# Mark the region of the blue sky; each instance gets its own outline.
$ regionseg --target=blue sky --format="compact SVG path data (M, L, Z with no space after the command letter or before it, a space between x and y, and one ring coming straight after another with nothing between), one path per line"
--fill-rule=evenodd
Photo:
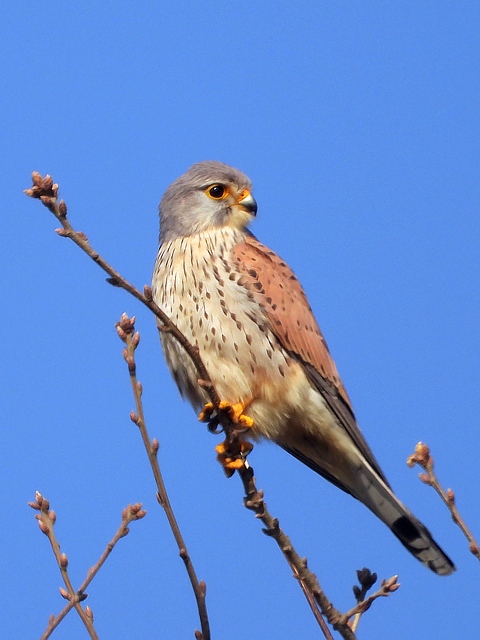
M349 609L356 568L367 566L384 578L398 573L402 587L395 595L376 604L361 621L358 638L470 637L476 627L478 564L441 503L404 463L419 439L431 445L441 481L454 488L463 515L480 537L478 502L479 300L480 8L475 2L241 2L49 3L42 5L20 1L3 6L0 19L1 89L2 250L0 256L3 297L2 461L0 471L4 511L2 584L5 638L37 638L64 602L57 593L62 582L46 540L39 532L27 503L38 489L50 499L58 518L56 528L75 585L79 585L117 528L124 505L142 501L149 514L120 543L87 592L100 638L190 638L198 625L193 597L165 519L156 503L153 483L137 431L127 416L134 406L114 324L123 311L137 315L142 341L137 357L150 433L159 438L165 480L199 577L206 581L213 638L319 638L319 632L298 587L274 544L261 533L259 523L243 507L239 479L226 480L214 458L214 438L180 399L163 362L152 317L124 293L105 284L103 274L78 249L55 234L56 221L43 207L22 195L33 169L53 174L69 207L69 218L122 273L140 287L149 282L157 246L157 204L165 187L195 161L214 158L237 166L252 178L259 211L252 231L290 263L304 285L354 405L360 425L398 495L425 522L459 568L452 578L440 579L419 565L369 511L270 444L257 445L250 459L268 504L337 607ZM53 636L73 640L88 637L77 616L72 612Z

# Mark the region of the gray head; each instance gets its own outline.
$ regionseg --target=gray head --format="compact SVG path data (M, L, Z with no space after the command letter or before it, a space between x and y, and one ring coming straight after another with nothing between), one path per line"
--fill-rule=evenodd
M176 238L190 236L205 231L228 226L244 229L255 215L257 208L256 203L251 194L251 183L247 176L240 171L220 162L214 161L202 161L194 165L167 188L160 203L160 242L170 241Z

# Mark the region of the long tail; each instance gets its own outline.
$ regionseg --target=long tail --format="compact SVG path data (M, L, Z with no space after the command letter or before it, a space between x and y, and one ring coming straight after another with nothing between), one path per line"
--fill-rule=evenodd
M283 448L328 480L336 485L362 502L381 520L386 524L410 553L431 570L440 575L449 575L455 571L455 565L435 541L426 527L400 502L391 489L378 475L365 459L359 455L358 464L355 469L351 469L352 473L346 473L344 467L341 480L335 472L339 469L338 465L330 466L316 456L312 459L312 447L308 446L308 453L300 447L286 446L282 444Z
M376 515L386 524L408 550L414 556L427 567L439 575L449 575L455 571L455 567L452 561L435 541L429 531L408 509L395 495L391 489L370 469L364 467L359 473L357 477L356 497L364 503Z

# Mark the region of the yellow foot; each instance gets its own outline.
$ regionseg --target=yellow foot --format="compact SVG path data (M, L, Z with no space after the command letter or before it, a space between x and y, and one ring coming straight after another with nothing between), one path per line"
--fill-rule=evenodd
M217 461L223 466L225 470L233 470L240 469L244 464L244 459L251 451L253 449L253 445L249 442L240 440L236 444L238 447L238 454L236 455L232 454L227 448L226 443L224 442L216 446L215 450L217 454Z
M219 404L219 410L226 412L234 424L238 424L240 427L248 429L254 427L254 420L243 413L247 405L241 403L233 404L227 401L221 401ZM215 411L214 405L210 402L205 404L198 417L199 420L203 422L208 422L212 419L212 415Z
M210 421L215 410L214 407L213 403L209 402L210 403L206 403L201 411L198 416L198 420L202 422L208 422Z
M254 425L254 420L248 416L243 413L245 409L246 405L239 403L231 405L228 401L221 401L219 407L223 411L227 413L234 424L238 424L240 426L244 428L252 428Z

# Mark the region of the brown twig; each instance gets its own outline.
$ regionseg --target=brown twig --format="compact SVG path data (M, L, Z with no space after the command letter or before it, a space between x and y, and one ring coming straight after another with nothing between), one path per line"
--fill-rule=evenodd
M48 174L44 178L37 172L32 172L32 178L33 186L23 192L28 196L38 199L42 202L62 225L62 229L55 229L59 236L69 238L109 275L109 283L125 290L147 307L162 322L162 330L169 331L181 345L193 361L202 381L202 386L208 394L214 406L218 407L220 400L213 386L209 375L200 356L197 348L190 344L183 334L162 310L156 304L152 298L151 288L145 285L143 293L130 283L95 251L91 246L86 235L82 232L75 230L67 219L67 206L63 200L58 201L58 186Z
M122 513L122 522L114 537L109 543L97 562L89 571L86 578L78 590L74 590L67 571L68 561L66 554L60 552L60 547L54 532L54 526L56 519L56 514L49 506L49 502L41 493L36 492L35 501L28 503L32 508L40 513L36 515L40 530L48 537L67 590L61 588L60 593L68 602L65 608L56 616L50 616L48 625L40 640L46 640L65 617L71 609L75 608L85 625L91 638L99 639L93 626L93 614L88 606L84 609L79 604L87 598L85 591L113 549L119 539L127 535L129 531L128 526L132 521L142 519L146 513L139 504L127 506Z
M407 462L408 466L413 467L416 463L427 473L420 473L419 477L422 482L433 487L439 495L451 513L453 521L458 525L468 540L471 553L480 561L480 549L478 544L460 514L455 503L455 496L452 489L444 490L440 484L434 471L434 460L430 453L429 446L419 441L416 446L413 454L408 457Z
M353 591L357 604L361 603L364 599L369 590L370 590L377 580L377 574L371 572L368 568L364 568L361 570L357 570L357 576L360 586L356 585L353 586ZM350 624L352 631L356 633L362 613L363 612L357 612Z
M278 519L271 516L266 507L262 490L257 490L253 470L246 460L244 466L238 471L242 481L246 495L244 502L245 507L255 512L256 517L260 519L265 526L263 532L268 536L274 539L297 578L313 612L326 637L329 638L325 630L330 634L321 617L320 612L345 640L355 640L355 635L348 626L348 620L332 604L328 599L322 589L315 574L308 569L306 559L300 557L293 547L289 538L280 527Z
M329 628L326 623L314 595L305 582L300 579L298 574L294 568L293 578L294 577L297 579L302 590L306 598L311 610L313 615L326 639L327 640L334 640Z
M210 629L205 598L206 594L206 585L204 581L199 581L171 505L163 479L157 457L159 446L157 439L151 440L148 433L145 420L142 399L142 384L137 381L136 370L135 352L140 340L139 332L135 332L135 317L130 318L125 313L116 325L118 336L125 342L124 357L127 364L136 406L136 411L130 414L131 420L138 426L147 455L156 481L158 502L164 510L179 550L180 556L184 562L196 599L202 632L195 631L197 640L210 640Z
M354 617L367 611L375 600L381 597L388 597L390 594L395 592L400 586L398 582L398 577L396 575L387 580L382 580L380 589L366 599L361 601L349 611L342 616L342 622L345 622Z
M54 531L54 526L56 519L56 515L54 511L50 509L49 502L41 493L36 491L35 502L28 503L31 507L39 512L36 516L40 529L47 537L50 543L64 582L66 589L60 588L60 592L63 598L70 601L80 617L92 639L98 640L98 637L93 626L93 621L86 613L80 603L86 596L76 594L70 579L68 572L68 559L65 553L60 553L60 545L57 540Z

